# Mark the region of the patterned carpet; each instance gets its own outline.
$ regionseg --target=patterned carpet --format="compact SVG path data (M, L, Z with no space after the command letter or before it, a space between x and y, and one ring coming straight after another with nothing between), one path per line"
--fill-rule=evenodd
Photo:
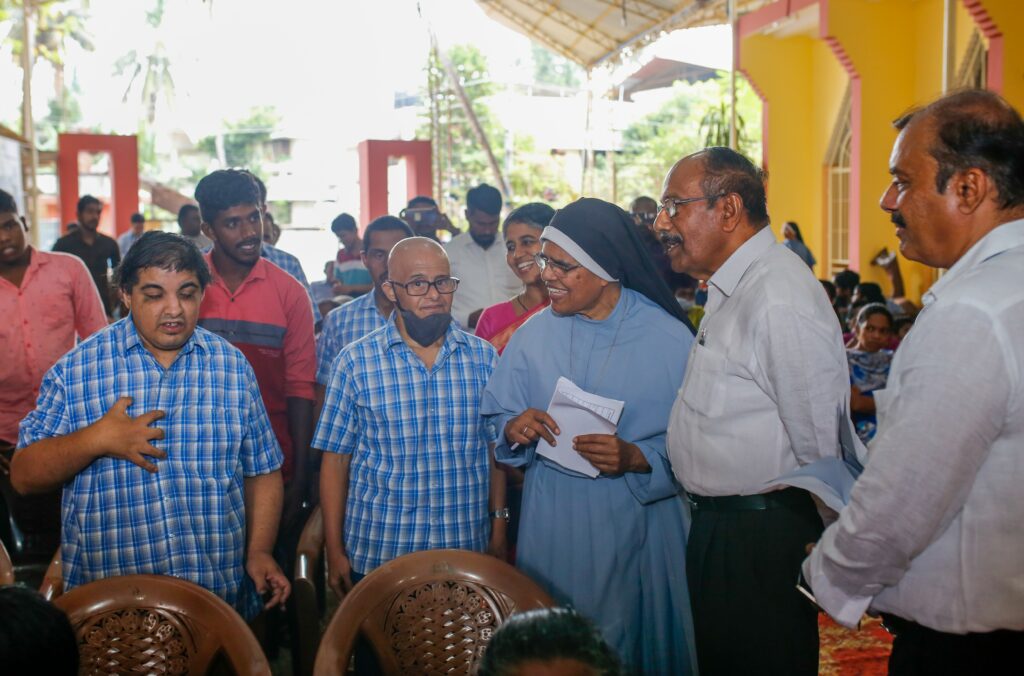
M863 623L860 630L850 630L840 626L823 614L819 614L820 655L819 676L884 676L887 672L887 662L893 637L881 626L879 619L867 618Z

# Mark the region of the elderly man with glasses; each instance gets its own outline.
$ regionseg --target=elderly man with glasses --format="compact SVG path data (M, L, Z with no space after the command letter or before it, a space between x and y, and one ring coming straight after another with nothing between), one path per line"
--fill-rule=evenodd
M708 282L708 300L685 378L668 424L667 450L676 476L686 490L693 514L686 555L700 671L706 674L818 674L817 612L794 588L807 543L816 540L823 526L809 493L793 487L774 491L773 478L824 457L838 455L838 414L849 393L848 374L839 326L825 294L807 266L776 240L770 229L762 172L738 152L713 147L680 160L667 176L655 228L675 268Z
M451 276L448 258L441 246L426 237L402 239L392 248L387 266L389 278L381 289L396 309L384 326L343 348L334 361L313 446L325 452L322 459L320 489L324 520L330 586L341 596L372 569L409 552L440 548L487 550L504 557L507 510L504 501L505 481L491 481L495 467L480 409L481 395L498 357L492 345L459 329L452 321L451 305L459 280Z

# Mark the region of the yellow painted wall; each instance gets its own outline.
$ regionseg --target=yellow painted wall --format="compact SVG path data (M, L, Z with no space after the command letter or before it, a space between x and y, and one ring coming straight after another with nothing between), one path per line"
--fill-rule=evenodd
M818 220L813 201L808 199L819 183L809 164L812 153L806 142L806 131L810 126L812 106L810 55L813 40L802 36L784 40L758 35L744 41L741 66L767 96L768 124L766 136L771 146L767 157L768 185L767 189L768 207L774 231L778 236L783 223L788 220L796 221L807 238L813 228L806 227Z
M851 59L860 78L860 177L858 257L850 263L866 280L880 282L888 290L888 282L881 270L869 264L880 248L898 248L890 218L878 206L878 201L889 182L888 160L896 133L890 122L906 110L928 103L942 93L942 56L943 0L828 0L826 35L837 38ZM800 222L806 242L820 262L817 271L823 277L827 271L823 168L839 105L849 80L829 46L816 34L781 37L768 33L743 37L740 46L740 64L768 100L767 153L769 209L777 229L786 219ZM985 0L985 7L1004 35L1004 95L1019 109L1024 110L1024 0ZM908 296L918 299L937 278L932 269L901 259ZM970 14L957 1L955 39L955 77L976 26Z
M768 189L768 207L776 234L781 237L781 228L784 221L793 220L799 224L805 241L819 262L815 272L824 277L826 270L823 219L822 166L834 123L846 86L845 72L832 55L828 47L818 40L803 35L784 38L756 35L743 42L741 66L768 97L768 122L767 137L771 145L766 166L769 174Z

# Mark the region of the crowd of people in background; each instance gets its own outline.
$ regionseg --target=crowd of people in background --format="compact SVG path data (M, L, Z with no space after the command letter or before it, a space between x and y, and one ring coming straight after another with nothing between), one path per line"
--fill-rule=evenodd
M245 169L216 170L203 178L177 216L180 233L148 231L140 213L117 241L98 231L103 204L88 194L78 201L77 226L46 253L33 248L13 197L0 190L0 340L5 350L0 393L0 469L18 492L58 498L64 588L119 574L156 573L183 577L215 592L249 620L287 600L298 535L315 505L322 508L329 584L340 597L383 564L409 552L446 547L486 552L515 564L567 609L514 619L490 647L480 674L512 674L519 654L579 663L599 674L817 674L819 608L851 627L871 608L895 635L891 674L980 673L1018 654L1024 639L1024 540L1018 532L1024 430L1020 330L1024 330L1024 121L996 94L966 90L900 118L882 207L892 218L904 257L947 271L918 304L906 296L897 256L884 250L873 261L892 291L847 269L824 281L795 221L772 231L762 170L734 150L708 147L669 166L660 197L638 196L626 210L600 199L506 207L500 190L483 183L466 192L463 233L428 195L362 226L347 213L329 223L340 247L311 286L295 257L280 248L263 181ZM775 481L788 472L844 456L845 429L868 446L849 504L837 514L811 491ZM586 424L551 414L558 399L600 401ZM356 671L373 674L373 655L358 653Z

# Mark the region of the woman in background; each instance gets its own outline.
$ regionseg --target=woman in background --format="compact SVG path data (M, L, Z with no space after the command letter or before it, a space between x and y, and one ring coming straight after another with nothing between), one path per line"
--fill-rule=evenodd
M863 306L857 316L855 328L856 343L847 352L851 383L851 415L858 435L865 444L874 436L877 424L874 392L885 388L894 352L888 348L893 334L893 315L883 303L872 303Z
M528 203L513 210L506 218L503 224L503 236L507 251L506 256L507 264L524 284L524 290L511 300L488 307L481 314L476 327L476 335L490 342L501 354L513 333L528 319L549 304L547 289L541 279L540 271L534 260L534 256L541 251L540 235L555 213L553 208L544 203Z
M798 225L794 221L789 221L784 224L782 232L784 239L783 244L801 258L813 271L816 261L813 255L805 244Z

